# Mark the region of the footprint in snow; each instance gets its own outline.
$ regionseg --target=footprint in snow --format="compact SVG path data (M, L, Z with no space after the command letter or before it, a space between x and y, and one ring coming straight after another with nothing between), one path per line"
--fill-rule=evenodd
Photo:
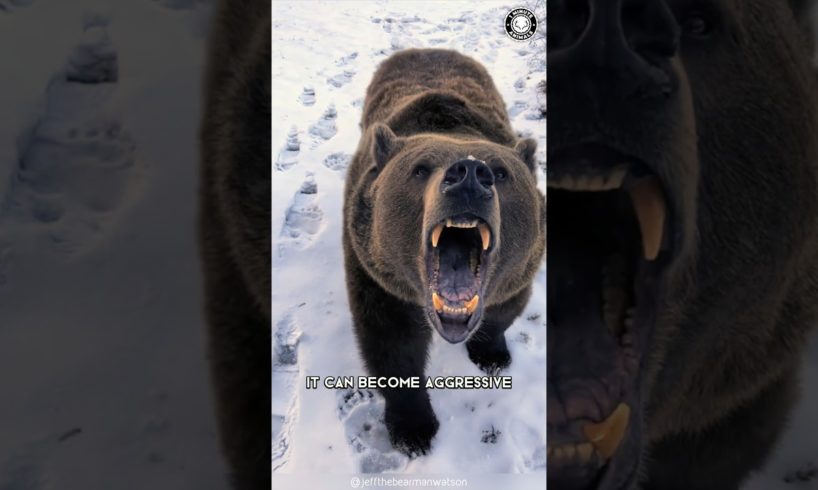
M358 56L358 52L356 51L342 57L335 61L336 66L345 66L356 60Z
M518 100L513 102L512 106L508 108L509 118L513 119L520 114L526 110L530 106L524 101Z
M304 86L302 92L299 97L299 101L305 106L311 106L315 104L316 100L316 95L314 87L310 85L306 85L308 86Z
M328 84L334 87L339 88L349 83L355 75L355 71L351 69L345 69L340 73L326 79Z
M279 152L276 162L275 168L279 171L287 170L298 163L298 156L300 152L300 142L298 138L298 131L296 126L292 126L288 133L287 140L283 148Z
M344 153L334 153L326 157L323 162L324 166L332 170L338 171L343 176L351 160L351 155Z
M272 404L272 472L282 468L288 461L292 428L295 423L299 367L298 362L298 348L302 332L291 309L277 322L274 333L274 340L272 366L272 393L274 393Z
M408 457L394 449L391 445L386 427L383 421L384 402L370 390L339 390L337 394L338 404L338 416L344 426L347 441L355 453L359 472L364 473L381 473L389 471L399 471L406 467L409 461Z
M56 250L70 254L78 253L91 247L107 228L115 213L134 192L138 174L135 170L134 143L127 130L111 112L108 106L116 94L118 76L117 53L110 41L103 21L98 20L87 25L80 44L73 51L60 75L54 78L47 88L45 113L20 139L18 165L14 170L5 198L0 204L0 228L21 227L30 229Z
M327 109L318 121L311 126L309 132L315 137L312 146L314 148L321 144L322 142L331 138L337 133L337 125L336 127L337 113L334 104L330 104Z
M308 248L314 241L324 226L324 213L317 203L317 195L318 187L313 175L308 172L307 177L294 197L292 202L286 213L286 218L280 234L279 247L279 256L283 257L289 250L302 250Z

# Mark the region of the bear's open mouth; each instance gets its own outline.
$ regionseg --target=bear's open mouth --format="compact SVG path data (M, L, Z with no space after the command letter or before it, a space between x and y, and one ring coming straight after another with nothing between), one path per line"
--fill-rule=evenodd
M585 145L557 153L549 162L547 206L548 226L547 246L548 262L548 449L549 483L568 489L603 488L624 488L635 475L641 449L641 385L643 360L654 324L661 279L672 254L673 225L662 182L648 167L632 157L603 146Z
M429 298L427 310L430 321L444 339L452 343L458 343L466 339L479 323L483 310L484 278L492 245L492 236L491 229L485 221L471 214L461 214L450 217L435 225L429 232L426 258L427 276L429 283Z

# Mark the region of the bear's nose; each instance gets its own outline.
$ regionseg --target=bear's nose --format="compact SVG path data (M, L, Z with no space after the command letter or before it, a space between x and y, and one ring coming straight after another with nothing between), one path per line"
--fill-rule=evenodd
M494 176L492 171L484 162L474 159L466 159L454 163L445 172L444 177L441 183L441 193L448 195L468 198L489 199L493 197Z
M678 53L681 30L667 0L561 0L549 5L549 28L548 32L549 96L559 93L576 93L590 101L647 99L668 97L675 90L678 83L668 61Z

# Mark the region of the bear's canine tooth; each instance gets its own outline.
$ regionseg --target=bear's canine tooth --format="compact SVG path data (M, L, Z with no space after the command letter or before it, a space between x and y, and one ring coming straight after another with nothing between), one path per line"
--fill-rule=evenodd
M475 310L479 303L479 295L475 295L472 299L465 304L465 309L468 314L472 314Z
M482 248L484 251L489 248L490 244L491 233L489 228L486 224L480 223L478 226L482 241Z
M442 300L439 295L435 292L433 292L432 295L432 299L434 308L436 311L440 311L444 309L445 306Z
M433 230L431 237L432 246L435 248L437 247L440 237L444 228L443 224L438 224Z
M616 451L623 439L629 423L630 407L623 402L618 405L608 418L598 423L586 423L582 430L584 434L589 441L596 449L602 458L606 460L610 459Z
M636 182L630 189L630 196L639 224L642 240L644 258L650 261L655 260L659 253L662 242L666 212L666 204L665 197L658 179L654 177L649 177Z

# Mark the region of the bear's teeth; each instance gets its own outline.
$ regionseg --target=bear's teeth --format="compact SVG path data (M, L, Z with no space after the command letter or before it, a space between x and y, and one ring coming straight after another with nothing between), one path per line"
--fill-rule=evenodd
M599 423L588 423L583 427L583 431L588 440L592 443L602 458L606 460L611 458L616 451L623 439L629 423L630 407L624 403L620 403L608 418Z
M477 227L479 221L475 220L467 222L456 222L451 219L447 219L446 223L446 227L463 228L472 228Z
M431 237L432 246L435 248L438 246L438 243L444 227L442 224L438 224L433 230Z
M467 313L467 312L466 308L453 308L446 305L443 306L443 311L446 313L452 314L463 315Z
M490 245L491 233L489 227L485 224L481 223L478 228L481 236L482 242L482 247L484 251L488 249Z
M442 299L440 297L436 292L432 292L432 297L433 305L436 311L440 311L444 310L445 306Z
M475 295L470 301L465 304L465 309L468 314L472 314L474 312L477 307L479 303L479 295Z
M649 177L636 182L630 189L630 197L638 219L642 240L644 258L652 261L658 256L662 242L666 212L666 204L664 194L657 178Z
M593 176L583 175L566 175L559 179L549 179L547 183L547 187L552 188L576 191L602 191L618 189L622 186L623 181L628 169L628 165L617 165L605 174Z

